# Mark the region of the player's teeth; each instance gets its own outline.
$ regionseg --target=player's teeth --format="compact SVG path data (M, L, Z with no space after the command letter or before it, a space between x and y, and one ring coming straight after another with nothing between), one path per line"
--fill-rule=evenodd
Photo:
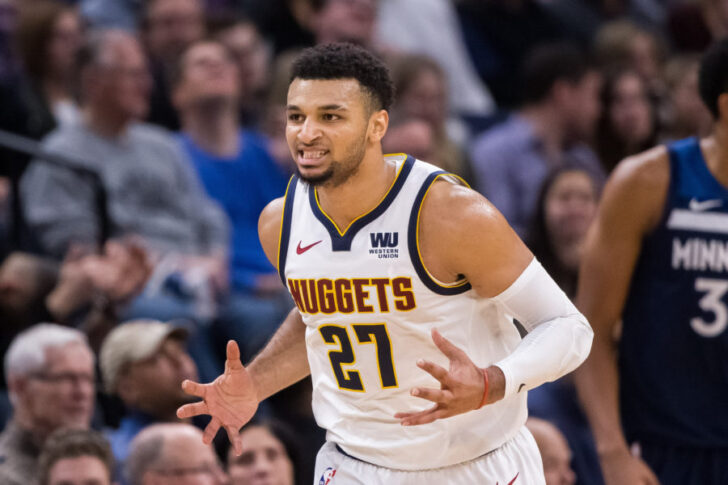
M309 152L305 152L304 150L303 154L303 158L306 159L310 159L319 158L323 156L325 152L323 151Z

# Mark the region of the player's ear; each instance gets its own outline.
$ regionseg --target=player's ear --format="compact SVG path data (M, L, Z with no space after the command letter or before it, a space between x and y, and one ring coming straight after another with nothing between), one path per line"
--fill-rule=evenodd
M389 116L387 111L383 109L376 111L371 115L369 125L369 134L371 142L380 142L384 136L387 130L389 121Z

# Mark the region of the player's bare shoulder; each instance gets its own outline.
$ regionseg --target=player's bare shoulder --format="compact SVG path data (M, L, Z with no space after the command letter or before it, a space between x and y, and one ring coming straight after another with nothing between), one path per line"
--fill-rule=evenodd
M285 197L280 197L269 202L263 210L260 215L258 223L258 231L261 244L266 255L273 265L277 266L277 255L279 247L279 243L284 204L285 204Z
M611 206L619 208L619 212L633 214L641 223L642 228L645 232L650 230L658 223L661 216L670 181L670 165L668 149L662 145L627 158L618 164L608 181L604 191L603 206Z
M464 275L481 296L492 296L505 289L532 259L532 255L501 214L487 199L472 189L443 180L434 183L424 200L419 221L420 251L425 265L430 272L443 281L451 282Z

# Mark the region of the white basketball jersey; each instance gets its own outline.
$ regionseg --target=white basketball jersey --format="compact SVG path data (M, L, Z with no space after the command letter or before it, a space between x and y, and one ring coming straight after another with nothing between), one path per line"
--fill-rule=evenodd
M439 388L439 382L415 365L418 359L427 359L448 368L448 360L433 343L430 331L434 328L466 353L481 368L508 356L521 340L513 321L495 301L478 297L466 279L450 285L436 281L427 271L419 257L418 226L421 204L433 182L440 176L455 179L438 168L402 154L386 157L397 165L397 175L388 192L374 209L356 219L342 232L320 207L315 190L294 176L289 183L283 215L278 265L280 273L307 325L306 342L313 385L313 410L318 424L327 430L327 438L352 456L377 465L401 470L420 470L442 467L468 461L495 449L517 434L527 417L525 392L477 410L424 425L404 427L394 417L394 413L427 409L434 403L409 395L413 386Z

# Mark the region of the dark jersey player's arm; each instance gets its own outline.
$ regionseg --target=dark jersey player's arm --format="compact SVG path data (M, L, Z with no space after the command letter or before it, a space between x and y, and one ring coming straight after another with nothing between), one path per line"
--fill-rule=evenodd
M595 338L591 355L575 375L579 395L595 436L597 447L606 477L616 473L629 473L622 478L639 484L643 465L630 458L628 447L622 432L618 404L618 378L616 356L615 330L620 320L632 276L644 237L656 226L661 215L669 179L669 165L665 148L657 148L621 163L609 179L604 191L595 222L589 231L581 267L577 303L594 328Z
M255 384L259 401L266 398L304 378L310 374L305 345L305 326L297 308L294 308L285 319L279 328L265 347L247 367ZM268 204L261 214L259 221L259 235L262 246L269 260L276 268L283 205L285 199L279 198Z
M487 368L491 384L488 402L533 388L545 382L554 380L573 370L588 356L593 334L587 321L535 259L532 254L499 212L481 195L469 189L442 181L435 183L424 201L420 229L420 247L424 264L435 277L446 282L456 281L459 275L464 275L480 297L493 299L523 324L529 333L509 356Z

